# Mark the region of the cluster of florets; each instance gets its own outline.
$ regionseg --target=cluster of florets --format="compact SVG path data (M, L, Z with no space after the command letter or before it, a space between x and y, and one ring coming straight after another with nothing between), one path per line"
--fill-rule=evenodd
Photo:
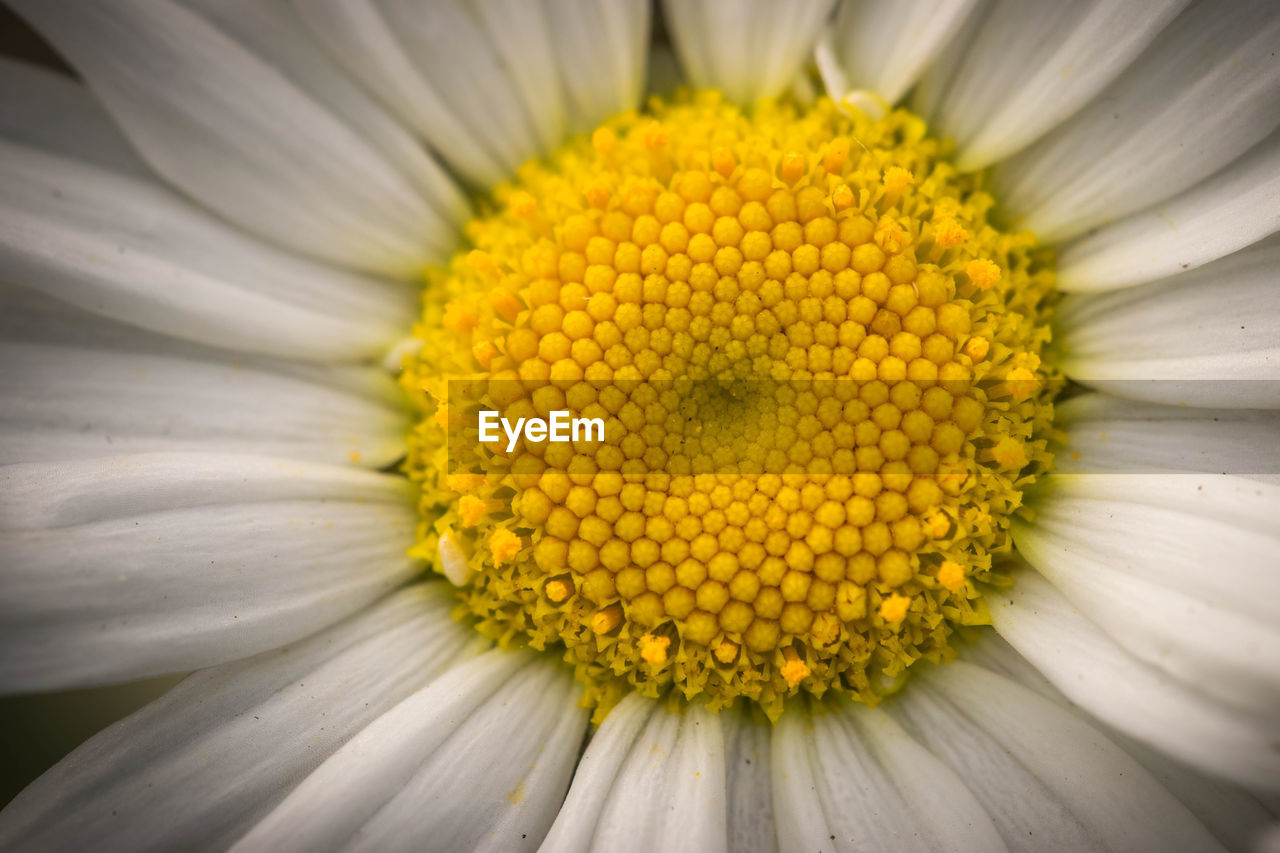
M443 358L435 347L411 360L405 384L418 394L426 415L412 437L411 473L423 484L422 553L430 554L446 534L469 562L462 598L485 632L542 646L561 642L598 701L608 704L628 684L654 694L669 685L720 704L745 695L775 714L789 692L837 689L874 702L917 659L941 660L955 627L985 620L977 581L991 580L992 556L1007 548L1007 522L1025 483L1042 468L1049 411L1038 352L1046 337L1041 314L1050 279L1036 269L1029 236L1003 234L986 223L987 198L938 159L941 149L906 112L875 122L844 117L827 101L808 112L767 104L745 117L711 95L619 119L569 146L549 165L531 164L498 196L503 206L469 230L478 248L457 258L439 288L428 289L422 334L454 339ZM469 416L487 405L510 419L545 417L558 410L605 422L604 439L479 449L467 442ZM444 382L455 375L466 379L451 398Z

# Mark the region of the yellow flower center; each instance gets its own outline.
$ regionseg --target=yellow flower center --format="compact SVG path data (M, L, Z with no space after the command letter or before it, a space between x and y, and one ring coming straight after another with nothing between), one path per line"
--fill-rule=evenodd
M776 718L787 695L836 691L871 704L897 687L913 662L945 660L957 628L987 622L981 586L1005 581L992 559L1009 550L1008 523L1024 488L1049 464L1045 446L1052 410L1040 355L1052 272L1029 234L1003 234L985 220L992 203L976 177L958 175L919 119L901 109L874 123L823 100L810 109L769 101L743 113L710 91L619 116L544 162L529 162L467 229L472 244L425 288L420 351L407 359L403 382L423 411L411 434L408 472L422 488L418 553L459 584L462 607L482 632L499 640L561 650L587 688L586 699L605 711L629 689L657 696L671 689L718 707L745 696ZM555 442L526 431L485 444L477 428L483 410L525 424L561 412L602 422L604 436Z

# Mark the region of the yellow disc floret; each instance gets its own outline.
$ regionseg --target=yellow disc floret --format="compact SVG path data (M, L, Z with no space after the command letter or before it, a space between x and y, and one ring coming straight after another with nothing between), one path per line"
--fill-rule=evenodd
M991 202L976 177L958 175L920 120L901 109L878 121L844 115L827 99L808 109L766 101L744 114L710 92L617 117L544 162L528 163L466 232L473 244L428 286L417 334L425 345L407 360L403 382L423 412L411 433L408 472L421 489L418 556L434 561L442 536L468 556L460 605L484 633L505 642L559 648L587 687L587 700L606 710L628 689L704 698L715 708L744 696L775 717L786 695L835 691L872 704L897 685L914 661L948 659L956 629L988 621L981 588L1003 578L993 560L1009 550L1008 523L1025 487L1048 465L1049 370L1040 360L1052 274L1029 234L1005 234L986 222ZM491 444L478 440L477 417L486 410L512 423L550 422L558 411L603 426L558 442L529 430Z

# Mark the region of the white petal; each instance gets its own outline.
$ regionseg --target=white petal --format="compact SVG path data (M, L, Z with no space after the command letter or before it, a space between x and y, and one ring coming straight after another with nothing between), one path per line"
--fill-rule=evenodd
M1266 831L1258 835L1254 840L1254 845L1252 849L1258 853L1280 853L1280 822L1275 822L1270 825Z
M1191 811L1220 842L1230 850L1245 850L1264 828L1275 819L1275 815L1250 793L1236 786L1205 775L1178 762L1161 753L1122 735L1112 734L1112 739L1143 765L1148 772Z
M685 73L696 87L718 87L735 103L747 105L759 98L776 96L792 83L811 51L818 34L834 5L834 0L786 0L780 3L769 0L663 0L668 22Z
M307 33L297 12L285 0L182 0L284 75L317 100L412 180L446 225L461 225L470 215L468 202L446 172L437 164L414 137L356 84ZM425 236L438 242L436 250L451 252L459 237L453 228L442 227Z
M308 26L349 70L468 180L485 187L509 177L524 160L555 148L566 125L583 129L616 112L636 106L642 85L648 26L648 5L638 0L590 4L544 0L543 4L488 0L479 5L466 5L450 0L426 6L404 0L387 0L379 6L368 0L294 0Z
M408 555L416 519L411 494L401 477L259 457L161 453L69 462L38 462L0 467L5 496L0 506L0 546L6 557L0 580L0 631L6 638L0 656L0 684L8 692L110 683L187 670L244 657L304 636L359 609L421 569Z
M94 312L161 333L221 347L310 360L354 360L377 356L405 327L413 313L414 295L410 287L344 271L296 256L243 234L153 181L100 168L0 141L0 274L8 281L34 287Z
M380 851L409 842L458 850L495 851L536 850L555 818L574 772L589 716L577 703L582 688L559 662L544 657L520 673L471 715L396 798L362 829L353 847ZM425 822L424 813L435 818Z
M157 454L50 463L27 463L0 468L4 482L0 548L5 554L0 601L0 682L5 690L39 690L122 681L187 670L244 657L302 637L348 615L404 581L421 568L407 556L417 519L406 482L401 478L348 469L258 457Z
M982 630L975 642L964 647L962 654L964 660L1019 683L1041 696L1069 709L1086 719L1092 719L1074 705L1031 663L997 632Z
M178 6L138 0L109 0L89 5L18 0L13 5L79 70L150 166L178 187L244 227L294 250L336 263L397 276L415 275L433 257L427 247L447 242L438 233L447 226L400 173L354 131L278 72L195 14Z
M1175 195L1226 165L1267 136L1280 122L1280 55L1275 50L1280 34L1280 8L1265 0L1234 0L1228 3L1202 2L1193 6L1166 28L1147 53L1089 105L1049 135L1000 167L995 178L995 195L1015 216L1015 227L1032 229L1042 241L1060 242Z
M130 850L147 849L223 850L272 809L295 785L359 730L452 665L475 633L449 618L453 602L445 584L428 584L403 591L349 620L290 648L192 675L159 700L89 740L24 791L0 816L0 845L14 849L55 850L88 849Z
M1207 409L1136 402L1108 395L1091 393L1078 396L1055 406L1055 426L1065 433L1063 452L1055 452L1055 471L1061 473L1164 473L1187 472L1216 473L1275 481L1280 469L1280 411Z
M1042 577L1033 572L1021 572L1012 588L987 598L996 630L1073 702L1107 724L1132 737L1204 771L1259 790L1280 790L1280 756L1273 747L1280 737L1276 725L1221 704L1130 655L1078 611Z
M467 125L463 116L454 114L440 90L422 75L372 0L295 0L294 4L309 29L342 64L393 112L427 141L453 167L471 181L483 185L491 185L508 176L509 171L486 133Z
M0 401L0 462L40 461L161 450L247 452L333 463L357 462L374 468L391 464L403 454L405 417L396 407L395 388L384 374L365 368L334 369L267 361L234 363L212 356L162 355L23 344L0 343Z
M555 150L564 139L568 117L567 97L562 85L557 64L557 52L548 15L543 14L537 3L524 0L479 0L473 7L479 24L506 68L519 70L511 75L511 82L519 96L543 151Z
M425 79L430 80L450 109L473 130L487 126L487 140L510 174L527 158L538 153L538 134L511 79L519 69L506 69L500 55L486 37L474 16L459 0L437 0L429 5L409 0L381 0L379 7L387 23Z
M752 15L734 16L734 5L727 2L696 3L679 0L664 0L663 6L675 49L686 77L697 88L719 87L732 100L744 102L748 99L745 58L750 47L748 42Z
M1158 781L1190 810L1220 842L1232 850L1247 849L1250 841L1272 817L1271 812L1252 794L1236 786L1198 771L1111 728L1103 727L1107 737L1140 763ZM1101 723L1073 704L1021 655L997 634L985 631L978 642L964 649L964 659L1017 682L1093 727Z
M966 171L982 168L1023 148L1080 109L1127 68L1188 2L1184 0L1158 0L1139 4L1113 3L1106 0L1042 5L1014 0L999 0L984 10L981 27L963 47L956 74L944 82L945 92L933 116L941 134L957 140L956 166Z
M496 650L456 667L425 689L413 694L361 731L298 786L280 805L237 844L237 850L405 849L478 850L535 850L551 821L565 790L587 721L585 710L574 706L576 690L571 676L552 660Z
M1191 270L1240 250L1280 230L1280 134L1273 134L1235 162L1160 205L1100 228L1066 247L1058 259L1058 287L1066 292L1085 292L1112 290L1172 276Z
M930 64L911 91L910 104L912 110L919 115L929 117L937 115L951 83L962 71L967 55L968 47L978 36L986 19L983 10L991 0L975 0L974 8L964 18L958 30L930 59Z
M0 531L45 530L65 528L108 520L159 513L181 507L269 503L283 499L326 500L336 498L355 503L399 502L407 492L399 478L369 472L258 456L209 453L150 453L62 462L17 464L0 467L0 481L5 484L0 496Z
M784 713L774 732L772 753L779 846L784 850L888 851L947 850L1001 851L1006 847L985 811L956 775L902 729L886 712L852 705L839 713L818 713L810 720L796 708Z
M1280 240L1268 240L1191 273L1115 292L1070 297L1060 304L1055 324L1062 330L1057 344L1063 351L1062 367L1071 378L1109 393L1156 402L1203 407L1242 408L1280 408L1280 283L1276 271L1280 258Z
M578 0L544 0L546 19L570 107L570 128L576 131L588 130L607 116L638 106L644 82L646 58L649 50L649 4L643 0L617 0L607 3L583 3Z
M773 792L773 806L779 847L784 850L822 850L833 848L836 839L823 802L819 795L819 786L826 784L813 747L818 735L818 722L807 718L798 706L785 711L773 729L771 741L771 767ZM839 735L841 729L837 727L833 730Z
M900 100L934 59L960 31L977 4L975 0L842 0L831 33L831 45L846 79L846 88L873 91L891 104ZM830 91L831 96L839 100L844 91Z
M724 743L720 719L700 706L669 712L661 703L632 692L610 712L586 749L561 810L540 849L549 853L583 853L590 850L629 851L725 851L727 842Z
M1254 792L1258 800L1276 816L1280 816L1280 795L1268 792Z
M1221 476L1097 474L1049 476L1036 497L1034 522L1015 520L1013 538L1019 553L1088 617L1136 657L1225 702L1263 714L1280 703L1280 575L1274 571L1275 554L1280 551L1280 486Z
M0 341L70 346L83 349L130 350L180 355L195 352L217 353L225 357L229 354L152 333L88 312L36 290L0 280Z
M579 765L562 809L544 843L544 848L550 853L554 851L587 851L592 849L592 841L600 815L610 797L618 773L657 706L654 701L633 692L612 709L591 739Z
M725 745L728 846L729 853L779 853L773 811L770 760L771 725L762 717L754 717L749 713L726 709L718 713L723 727Z
M0 58L0 137L71 159L84 161L114 171L138 175L148 175L147 168L86 89L70 77L6 58Z
M1100 732L1067 711L1010 680L970 664L957 662L931 669L892 701L892 710L916 738L957 773L993 819L1011 850L1212 850L1216 844L1196 818L1135 761Z

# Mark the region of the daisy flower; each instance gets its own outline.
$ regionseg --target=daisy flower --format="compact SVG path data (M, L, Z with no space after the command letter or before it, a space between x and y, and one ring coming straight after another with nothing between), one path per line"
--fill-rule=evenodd
M190 673L166 694L86 741L0 812L5 849L777 850L1244 850L1265 836L1280 804L1280 458L1280 242L1280 7L1271 2L937 0L312 0L8 0L79 76L0 61L0 543L0 688L17 695ZM489 416L520 426L495 443L482 432ZM551 441L559 412L588 432Z

